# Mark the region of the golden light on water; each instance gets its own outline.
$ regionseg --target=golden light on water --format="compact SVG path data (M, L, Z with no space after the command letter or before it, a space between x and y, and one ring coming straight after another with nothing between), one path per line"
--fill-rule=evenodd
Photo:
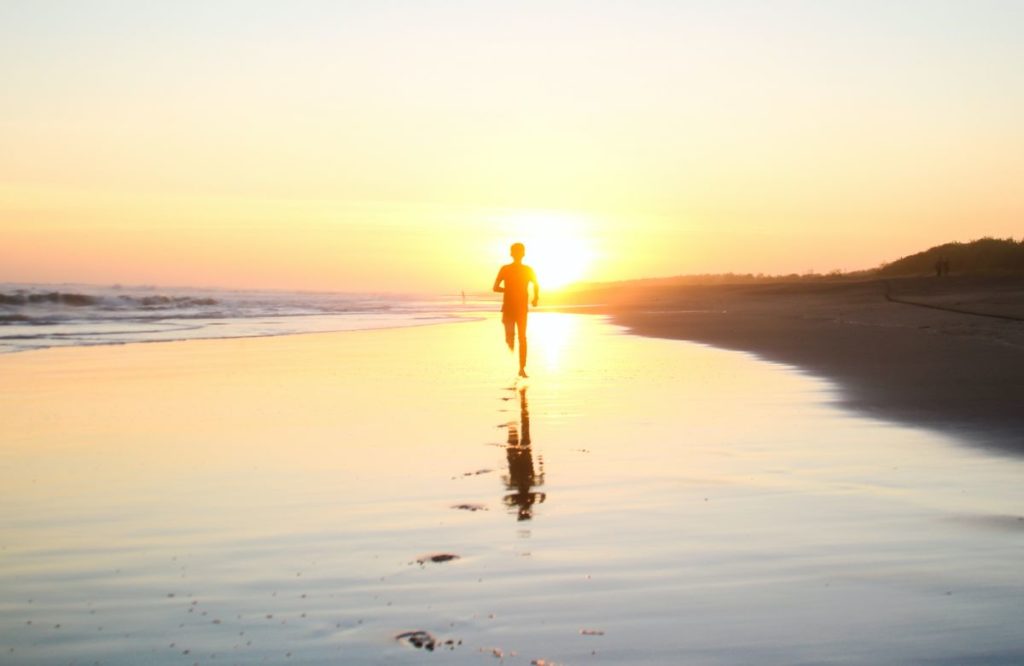
M547 371L558 371L564 360L564 353L571 343L576 344L579 336L579 317L570 314L549 312L542 312L530 315L528 326L531 348L535 361L541 361Z
M538 210L534 211L518 211L504 215L496 220L501 231L501 252L507 255L509 245L513 242L523 242L527 248L524 262L535 269L542 290L560 288L574 282L590 278L597 255L592 232L596 221L583 215L563 212Z

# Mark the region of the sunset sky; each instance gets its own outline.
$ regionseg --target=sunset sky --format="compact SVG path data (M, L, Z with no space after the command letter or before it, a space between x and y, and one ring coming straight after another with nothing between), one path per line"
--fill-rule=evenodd
M522 240L543 284L726 271L778 273L864 268L947 241L1024 235L1024 1L615 2L303 1L112 2L5 0L0 10L0 281L149 284L370 291L487 290L512 241Z

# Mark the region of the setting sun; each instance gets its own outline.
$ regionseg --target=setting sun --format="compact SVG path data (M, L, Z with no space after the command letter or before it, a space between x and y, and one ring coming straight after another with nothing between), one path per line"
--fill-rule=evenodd
M574 282L589 278L596 255L593 242L588 235L588 227L593 227L593 221L580 215L551 211L518 211L501 217L497 220L501 235L502 252L506 254L510 242L523 242L527 250L525 262L535 269L540 283L544 289L557 289Z

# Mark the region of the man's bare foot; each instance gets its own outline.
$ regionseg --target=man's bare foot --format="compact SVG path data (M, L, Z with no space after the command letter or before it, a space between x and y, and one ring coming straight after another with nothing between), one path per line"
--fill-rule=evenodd
M528 378L528 376L524 368L520 368L519 372L519 376L523 378Z

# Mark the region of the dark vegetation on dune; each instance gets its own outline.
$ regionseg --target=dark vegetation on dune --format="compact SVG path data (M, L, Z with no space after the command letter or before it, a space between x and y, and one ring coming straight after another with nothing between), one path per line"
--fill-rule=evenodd
M661 288L693 286L736 285L774 283L810 283L870 280L880 278L935 276L937 262L948 261L948 274L963 276L1024 276L1024 241L986 237L968 242L950 242L883 264L877 268L846 272L837 270L826 273L811 272L776 275L731 273L686 275L602 283L580 283L569 288L565 292L592 292L616 288Z
M929 275L934 274L936 263L944 260L949 262L951 273L965 275L983 275L1024 274L1024 240L1018 242L1011 239L983 238L966 243L954 242L933 247L927 250L910 255L884 265L873 272L880 276L887 277Z

